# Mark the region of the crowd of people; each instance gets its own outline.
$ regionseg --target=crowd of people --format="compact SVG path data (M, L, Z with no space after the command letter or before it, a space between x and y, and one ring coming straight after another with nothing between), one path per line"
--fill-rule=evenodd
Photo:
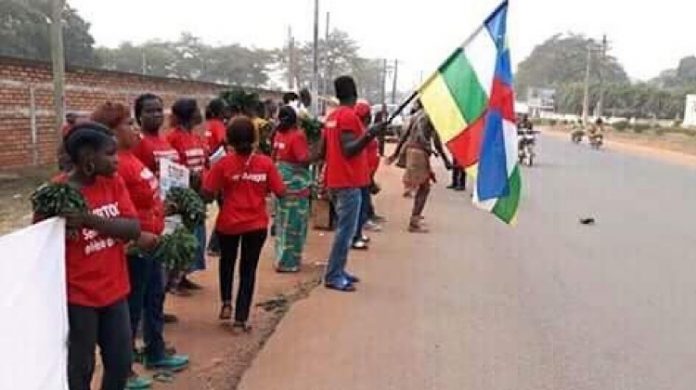
M232 328L241 333L250 331L249 319L261 251L267 240L272 219L271 234L275 235L275 270L281 274L300 271L308 229L311 197L316 185L329 194L335 218L335 232L324 275L324 287L343 292L353 292L361 279L347 270L349 250L368 250L369 239L364 230L379 231L385 220L376 213L372 197L380 191L374 177L380 163L380 143L385 127L383 122L374 123L369 103L358 99L356 83L349 75L335 79L336 105L325 113L321 139L312 145L301 125L312 96L285 93L282 105L229 106L222 98L209 101L204 114L195 99L183 98L174 102L167 122L163 99L147 92L136 99L132 108L117 102L104 102L84 122L70 116L59 153L60 171L53 182L70 184L81 193L90 209L88 213L64 215L68 228L80 233L67 236L66 251L69 325L68 374L71 390L89 390L95 365L94 349L99 345L103 366L102 389L113 390L150 388L152 381L133 372L136 333L142 328L144 347L141 361L147 368L175 372L186 368L190 359L165 347L164 324L177 318L163 313L166 294L189 295L200 287L189 276L206 269L206 252L219 257L220 321L232 321ZM195 261L185 273L169 274L151 254L165 231L165 219L170 212L164 204L158 180L163 159L183 165L190 171L190 186L207 203L217 202L219 211L208 241L204 221L193 228L198 244ZM415 196L409 232L425 233L423 211L434 178L430 164L431 155L440 155L448 169L452 166L425 112L416 104L413 118L388 163L404 159L406 194ZM236 262L240 262L237 293L233 306L233 284ZM274 205L269 216L267 195L273 194ZM463 179L458 175L452 188L461 188ZM139 251L128 251L129 246L138 247Z

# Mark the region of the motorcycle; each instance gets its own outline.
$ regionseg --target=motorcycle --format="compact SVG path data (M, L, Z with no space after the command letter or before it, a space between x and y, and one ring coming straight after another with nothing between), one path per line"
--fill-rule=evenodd
M536 141L535 136L535 132L531 130L518 130L518 159L520 164L524 164L528 166L533 166L535 155L535 145Z
M581 143L583 139L585 134L584 130L580 129L576 129L578 130L574 130L571 134L571 141L575 144L579 144Z
M603 134L600 133L590 134L589 139L590 145L592 148L597 150L602 147L603 143Z

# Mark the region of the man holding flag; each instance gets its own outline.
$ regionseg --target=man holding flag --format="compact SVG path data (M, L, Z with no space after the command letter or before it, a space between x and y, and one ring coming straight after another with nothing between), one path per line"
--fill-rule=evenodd
M436 179L431 168L430 157L436 153L440 155L447 169L451 169L452 165L444 151L443 145L428 116L422 108L420 101L415 101L415 112L407 130L401 138L394 152L387 162L392 165L402 152L406 155L406 169L403 180L406 191L415 192L414 203L408 229L412 233L427 233L428 231L423 225L423 213L430 191L430 183Z
M462 45L458 47L412 96L419 98L437 133L456 159L473 179L473 199L477 206L492 213L507 224L515 222L521 194L521 177L517 162L517 140L514 109L514 97L510 56L506 35L506 25L508 2L504 1Z

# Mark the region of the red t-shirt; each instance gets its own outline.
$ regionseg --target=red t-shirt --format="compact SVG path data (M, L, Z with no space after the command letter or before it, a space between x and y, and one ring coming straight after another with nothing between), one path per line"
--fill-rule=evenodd
M280 161L292 163L304 163L308 161L309 157L309 149L306 136L303 131L297 128L293 128L285 132L276 131L273 144L273 155L276 161Z
M129 277L127 268L124 242L117 239L105 236L93 230L84 228L79 231L77 238L66 238L67 293L69 303L89 307L103 307L108 306L126 297L130 291ZM80 190L92 214L107 218L138 218L123 179L119 175L111 178L97 177L95 183ZM63 182L67 179L64 174L54 181Z
M145 134L141 139L137 146L133 150L133 154L149 169L158 177L160 170L160 162L165 159L175 162L179 162L179 154L163 136L157 135L151 135Z
M221 193L223 200L222 207L217 217L216 230L226 235L235 235L267 228L269 219L266 209L266 196L270 191L279 196L284 195L286 189L282 179L271 158L260 154L253 154L249 156L243 156L233 153L226 156L213 166L204 180L203 189L207 192L215 194Z
M326 143L326 166L325 179L326 187L330 189L353 188L359 188L368 186L370 182L370 173L368 165L367 154L364 150L355 156L349 158L344 155L341 144L341 134L345 131L352 133L356 138L361 137L365 133L364 126L352 108L341 106L332 112L327 118L324 131Z
M118 173L123 179L129 192L132 201L137 211L141 226L141 230L147 232L160 235L164 228L164 206L159 194L159 183L153 172L149 169L130 151L119 151L118 157L119 161Z
M226 128L222 120L216 119L212 119L207 121L206 122L206 133L205 133L210 153L213 153L226 144Z
M167 140L178 153L180 163L191 170L194 173L201 173L205 170L208 161L207 144L203 138L195 134L183 130L179 128L176 128L167 135Z

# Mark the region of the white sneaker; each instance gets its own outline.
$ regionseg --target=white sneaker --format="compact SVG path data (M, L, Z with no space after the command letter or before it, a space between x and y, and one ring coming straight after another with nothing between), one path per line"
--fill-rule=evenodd
M372 221L367 221L363 227L364 230L375 232L380 232L382 231L382 227L378 224Z

